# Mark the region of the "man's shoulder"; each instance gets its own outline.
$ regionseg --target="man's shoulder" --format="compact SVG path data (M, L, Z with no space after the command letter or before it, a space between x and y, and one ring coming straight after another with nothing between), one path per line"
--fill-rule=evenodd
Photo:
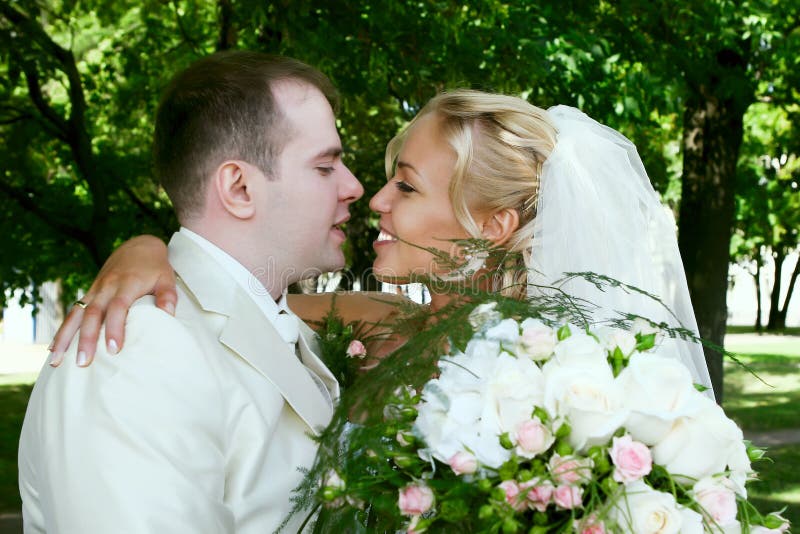
M176 361L176 365L182 365L188 357L196 365L203 365L204 355L216 347L208 341L216 339L216 331L219 327L214 316L203 313L189 295L179 290L179 303L174 316L156 307L154 297L148 296L138 299L129 310L125 328L126 336L123 348L116 357L125 357L127 352L146 359L164 356ZM98 352L103 348L98 345Z

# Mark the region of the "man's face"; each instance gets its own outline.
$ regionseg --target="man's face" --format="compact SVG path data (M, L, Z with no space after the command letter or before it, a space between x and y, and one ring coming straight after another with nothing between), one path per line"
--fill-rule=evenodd
M269 238L277 264L284 272L278 273L287 284L319 273L341 269L344 265L344 256L341 247L346 234L338 227L349 219L349 204L363 196L363 188L341 159L342 148L331 107L321 92L312 86L297 81L288 81L274 85L273 93L276 103L283 115L289 138L276 160L266 188L263 230Z

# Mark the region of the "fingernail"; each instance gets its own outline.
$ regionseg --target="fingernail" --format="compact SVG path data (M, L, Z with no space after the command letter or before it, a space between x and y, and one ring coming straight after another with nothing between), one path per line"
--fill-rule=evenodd
M108 352L112 355L116 355L119 351L118 345L114 339L110 339L108 343Z
M49 363L52 367L56 367L62 362L63 358L63 353L59 352L58 353L50 351L50 356Z
M174 315L175 313L175 305L171 302L167 302L165 305L165 309L169 314Z
M83 367L87 366L88 360L85 351L80 351L77 355L77 365Z

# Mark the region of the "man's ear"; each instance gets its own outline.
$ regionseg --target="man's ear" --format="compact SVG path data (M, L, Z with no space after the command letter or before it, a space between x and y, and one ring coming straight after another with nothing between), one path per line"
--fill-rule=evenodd
M519 215L517 209L508 208L504 208L488 216L484 221L482 227L482 233L484 238L490 241L497 246L502 246L508 241L519 226Z
M226 161L217 168L213 178L213 184L220 203L227 212L239 219L248 219L254 216L255 212L254 191L255 184L254 179L258 173L254 172L255 168L248 164L240 161Z

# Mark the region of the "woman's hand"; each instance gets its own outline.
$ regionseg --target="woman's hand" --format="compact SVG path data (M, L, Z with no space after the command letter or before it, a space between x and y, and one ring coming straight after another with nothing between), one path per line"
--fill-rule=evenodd
M127 312L135 300L147 294L155 294L156 306L173 315L177 299L175 274L168 261L166 246L161 240L153 236L144 235L135 237L124 243L109 257L82 301L86 303L86 308L74 305L60 327L51 345L50 365L55 367L59 365L77 330L80 329L77 357L77 365L88 366L93 360L101 327L105 318L105 342L109 353L115 354L123 347Z

